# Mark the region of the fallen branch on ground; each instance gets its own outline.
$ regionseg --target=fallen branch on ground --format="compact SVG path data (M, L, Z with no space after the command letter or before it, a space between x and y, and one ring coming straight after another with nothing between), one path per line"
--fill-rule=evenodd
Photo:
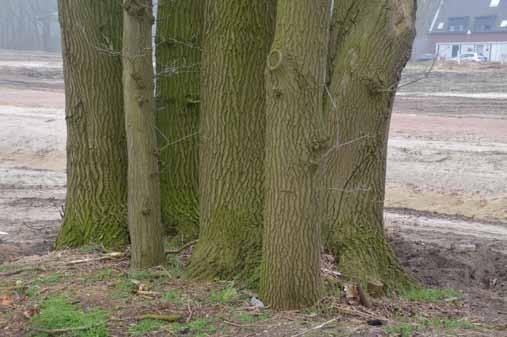
M337 317L330 320L328 321L316 326L306 330L302 332L295 335L290 336L292 337L299 337L304 335L312 331L321 329L322 328L338 320L341 317Z
M30 268L25 268L9 272L0 273L0 277L7 277L19 274L25 272L34 271L38 271L45 272L46 270L40 267L28 267Z
M83 259L79 260L74 260L66 263L64 264L71 265L79 264L83 263L94 262L112 259L120 258L125 256L125 254L121 252L114 252L107 254L107 255L96 258Z
M168 250L164 253L167 255L174 254L178 254L180 253L189 247L195 245L198 241L199 240L195 240L190 242L189 242L184 245L178 249L174 250Z
M85 326L54 329L49 329L37 328L33 327L31 328L33 331L47 334L52 335L57 335L75 331L81 331L88 330L96 326L98 326L107 323L105 322L99 322L101 323L97 323Z
M147 319L158 320L169 322L174 322L178 321L182 319L182 315L177 314L171 315L148 314L147 314L139 316L135 319L139 320L143 320Z

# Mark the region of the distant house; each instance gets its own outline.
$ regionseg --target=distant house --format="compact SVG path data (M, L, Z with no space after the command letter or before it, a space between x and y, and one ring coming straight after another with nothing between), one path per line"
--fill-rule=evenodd
M507 0L441 0L433 16L428 33L429 48L428 52L432 52L442 59L457 58L464 53L478 53L483 55L491 61L496 62L507 62Z

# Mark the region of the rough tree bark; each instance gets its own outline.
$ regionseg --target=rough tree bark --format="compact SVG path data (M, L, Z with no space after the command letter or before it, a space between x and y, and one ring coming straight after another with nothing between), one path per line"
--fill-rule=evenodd
M161 149L161 199L162 221L170 234L177 234L185 241L197 238L199 231L198 200L198 152L200 65L200 43L203 0L160 0L158 8L158 17L156 42L157 78L157 99L158 105L156 117L159 131L159 142Z
M259 276L255 270L260 262L260 250L262 231L264 141L265 121L265 107L264 72L267 55L272 38L274 18L274 2L270 0L206 0L202 47L201 80L200 161L199 175L200 179L200 237L191 259L190 274L196 278L237 278L253 282Z
M321 160L319 172L320 200L322 218L323 240L327 249L336 256L339 270L349 277L365 285L369 282L382 282L389 290L402 289L412 284L412 280L401 267L391 248L384 238L383 223L387 145L393 101L403 68L410 57L412 43L414 38L415 0L345 0L336 6L332 23L329 61L330 67L330 82L324 109L327 119L332 121L326 130L328 138L332 144Z
M323 143L321 138L323 98L322 93L324 89L329 27L330 1L308 1L278 0L275 39L267 61L266 82L267 93L266 184L265 221L263 256L261 272L260 292L265 301L274 309L295 309L312 305L319 299L321 286L319 265L320 257L320 232L316 215L316 190L313 181Z
M152 42L152 26L154 22L152 0L124 0L123 59L123 76L127 142L129 164L128 165L128 219L131 242L131 269L142 269L161 264L164 260L163 234L160 211L160 186L158 160L158 150L156 138L153 94L154 90Z
M85 0L59 0L59 9L62 37L66 101L67 143L67 196L64 221L56 242L56 248L74 247L92 243L112 247L120 247L128 244L127 215L127 160L121 75L122 71L122 62L119 54L107 50L121 50L122 13L120 0L89 1Z

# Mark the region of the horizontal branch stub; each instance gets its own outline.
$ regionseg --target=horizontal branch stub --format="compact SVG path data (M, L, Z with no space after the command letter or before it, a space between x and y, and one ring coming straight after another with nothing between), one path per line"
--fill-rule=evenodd
M274 71L275 70L282 64L283 59L283 55L281 51L276 49L272 50L268 56L267 62L267 66L270 71Z

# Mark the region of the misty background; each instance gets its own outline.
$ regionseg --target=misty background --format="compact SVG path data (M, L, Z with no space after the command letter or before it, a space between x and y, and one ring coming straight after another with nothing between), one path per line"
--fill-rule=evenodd
M0 0L0 45L0 49L31 50L54 52L60 52L60 34L58 20L58 11L57 0ZM431 17L441 0L418 0L417 29L417 38L414 44L414 49L413 56L415 57L423 52L422 50L427 43L428 39L427 34L431 21Z

